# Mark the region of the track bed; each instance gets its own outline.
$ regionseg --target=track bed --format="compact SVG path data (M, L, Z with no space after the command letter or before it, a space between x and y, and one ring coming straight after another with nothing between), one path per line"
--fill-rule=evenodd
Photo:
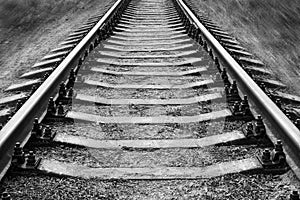
M182 14L171 0L131 0L124 9L119 19L110 21L107 30L94 42L71 74L66 84L61 85L58 96L49 102L46 116L35 122L36 127L31 131L31 138L22 150L27 154L25 169L20 164L20 149L14 150L13 165L2 181L2 189L6 191L13 199L288 199L291 192L299 187L297 179L287 164L281 141L277 141L274 145L268 136L263 120L252 111L247 97L241 96L234 80L221 68L219 62L203 42L202 38L196 37L196 31L182 18ZM44 69L53 63L61 55L53 55L45 62L34 68ZM75 33L63 44L65 48L80 37ZM25 83L23 95L28 95L30 91ZM295 191L291 198L299 199ZM47 127L42 132L40 127ZM37 74L43 75L46 70ZM84 32L85 27L78 31ZM265 74L263 78L270 77Z

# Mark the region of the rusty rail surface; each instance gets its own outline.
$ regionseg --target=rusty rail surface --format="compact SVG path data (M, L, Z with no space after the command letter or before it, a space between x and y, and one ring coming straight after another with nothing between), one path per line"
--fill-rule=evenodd
M283 141L284 145L284 149L287 153L287 160L290 166L295 173L298 178L300 178L300 156L298 155L300 152L300 131L286 116L277 106L262 90L253 80L242 68L236 61L222 46L197 18L196 16L186 4L183 0L174 0L184 11L191 21L200 29L200 33L213 51L214 55L217 55L218 59L222 62L231 76L237 81L239 88L243 94L247 94L249 98L251 107L265 119L267 127L272 131L266 131L271 140L279 139Z
M84 54L86 49L88 49L90 45L96 38L100 29L104 24L115 12L119 7L123 5L126 0L118 0L105 14L99 21L68 55L42 84L30 97L24 104L13 116L0 132L0 173L0 180L2 179L8 169L10 165L11 158L13 149L16 142L21 142L21 146L25 145L30 135L29 134L32 127L33 121L36 117L41 119L44 116L47 106L49 98L54 95L57 91L59 84L66 79L71 69L76 66L81 58Z

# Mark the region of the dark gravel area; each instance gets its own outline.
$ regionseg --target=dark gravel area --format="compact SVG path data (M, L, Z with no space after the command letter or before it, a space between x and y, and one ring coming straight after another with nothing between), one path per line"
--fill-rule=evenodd
M225 110L227 106L224 102L223 104L219 103L203 103L196 105L195 104L183 105L174 106L170 105L162 106L158 105L154 106L140 105L127 105L105 106L100 106L92 103L90 104L84 104L86 105L78 104L72 104L72 111L74 111L92 114L99 116L111 117L113 116L144 117L161 116L163 115L176 117L177 116L191 116L200 115L205 113L209 113L215 111Z
M150 85L169 84L178 84L176 85L182 84L186 84L194 82L206 80L206 79L210 77L204 76L183 76L179 77L153 76L120 76L108 75L104 75L100 73L96 73L84 77L87 79L91 79L91 80L103 82L113 84L138 84L145 85L152 84Z
M140 51L155 51L159 48L160 49L162 48L167 49L177 48L178 46L178 44L170 44L152 45L142 46L130 45L126 46L126 47L122 45L108 44L104 44L104 47L112 47L117 48L123 51L123 50L126 51L130 50L131 51L136 51L138 47L139 52ZM143 33L138 35L142 36L146 36L150 34L148 33ZM155 34L164 34L164 32L158 32ZM183 46L185 46L185 44L180 44ZM156 33L151 33L154 34Z
M164 71L173 72L177 72L193 70L199 67L206 67L204 66L176 66L152 67L148 67L130 66L126 66L108 65L103 65L99 66L94 66L96 67L100 67L104 69L109 70L121 72L141 71L144 72L154 72L152 71L161 72L166 72Z
M59 122L53 123L51 122L47 123L54 131L60 134L68 134L103 140L108 139L168 139L191 138L200 138L212 135L221 134L227 131L231 131L239 129L246 122L242 121L229 121L222 119L224 120L217 120L197 123L181 124L150 125L144 124L140 125L132 124L97 124L93 123L71 122Z
M108 52L114 52L119 55L124 56L129 56L127 57L134 56L138 56L142 57L143 56L147 57L152 56L159 56L166 55L170 56L179 55L186 52L187 51L164 51L146 52L120 52L111 50ZM121 39L111 38L111 40L121 42L127 43L129 41L135 43L139 43L152 42L154 41L151 38L146 40L143 38L133 37L134 40L130 40L127 37L128 40ZM191 39L187 36L179 38L173 40L183 40L187 40L187 39L191 41ZM104 55L100 53L105 53L105 51L99 51L98 49L94 52L94 55L98 55L96 54L102 55ZM162 39L158 40L153 42L169 42L171 41L169 40L167 40ZM196 52L196 48L193 52L192 50L189 55L197 53Z
M153 63L173 63L175 64L179 62L188 62L189 60L187 56L187 58L183 57L177 57L179 58L174 57L176 58L96 58L95 60L98 62L102 62L104 61L109 63L113 62L117 62L121 64L119 65L124 65L128 64L132 65L132 63L136 64ZM203 59L204 62L208 62L210 60ZM143 46L140 47L143 48ZM137 47L139 46L138 44Z
M44 175L31 174L23 176L18 176L10 175L6 177L2 187L10 193L13 199L20 200L29 199L46 200L44 199L55 200L60 199L64 200L71 199L76 199L80 200L84 199L119 200L131 200L150 199L157 200L161 199L174 200L188 199L195 200L203 199L212 200L217 200L221 199L228 200L238 199L249 200L259 199L288 200L287 196L295 189L300 189L300 187L292 173L280 176L278 175L268 175L260 174L256 175L240 174L227 175L210 179L188 180L181 180L159 181L161 180L145 181L117 180L103 181L96 179L85 180L85 179L62 177L51 177Z
M118 149L112 150L65 146L66 145L58 145L53 147L37 147L35 150L37 155L46 159L52 159L64 162L76 163L80 165L85 165L91 167L163 167L161 166L170 167L201 167L227 161L235 160L252 157L258 153L260 149L255 146L219 146L221 147L212 146L201 148L190 148L192 149L185 148L163 149Z
M95 87L86 87L78 86L77 88L76 84L74 88L76 92L80 94L84 94L94 96L98 96L103 98L122 99L163 99L188 98L198 96L205 94L209 94L213 92L212 90L208 90L204 88L190 89L175 89L169 90L147 89L118 89L102 88L94 86Z

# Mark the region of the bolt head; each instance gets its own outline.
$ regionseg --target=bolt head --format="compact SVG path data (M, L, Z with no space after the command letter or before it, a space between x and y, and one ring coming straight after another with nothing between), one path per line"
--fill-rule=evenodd
M247 122L247 129L253 130L253 125L250 121L248 124Z
M262 157L262 161L265 162L270 162L271 161L270 157L271 159L271 154L270 150L266 149L263 151Z
M275 150L279 152L279 151L282 152L283 151L282 142L281 140L277 140L277 143L275 145Z
M15 147L15 148L19 148L21 144L19 143L21 142L16 142Z

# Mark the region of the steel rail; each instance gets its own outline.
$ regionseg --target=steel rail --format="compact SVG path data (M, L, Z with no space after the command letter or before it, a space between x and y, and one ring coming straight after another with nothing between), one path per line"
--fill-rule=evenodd
M43 116L47 107L48 101L50 97L54 95L57 91L59 84L66 79L70 71L78 62L82 55L84 55L86 49L88 49L90 44L95 40L97 36L97 32L122 3L123 3L127 0L118 0L106 13L98 22L89 32L76 46L51 74L23 105L12 117L5 126L1 129L0 134L0 180L2 179L9 167L11 160L13 150L16 142L22 142L22 147L26 143L30 135L29 134L32 127L33 122L34 118L38 117L39 118Z
M221 61L227 68L227 70L231 76L235 78L243 94L248 94L251 105L257 113L261 114L266 121L266 124L269 129L272 130L267 132L270 138L274 140L274 138L282 140L284 145L284 149L289 157L287 161L298 178L300 178L300 156L298 155L300 152L300 131L286 116L276 105L261 89L253 80L242 68L235 60L222 46L197 18L194 14L185 3L181 0L175 0L179 5L198 27L200 30L206 41L213 50L214 54L219 56L218 57Z

